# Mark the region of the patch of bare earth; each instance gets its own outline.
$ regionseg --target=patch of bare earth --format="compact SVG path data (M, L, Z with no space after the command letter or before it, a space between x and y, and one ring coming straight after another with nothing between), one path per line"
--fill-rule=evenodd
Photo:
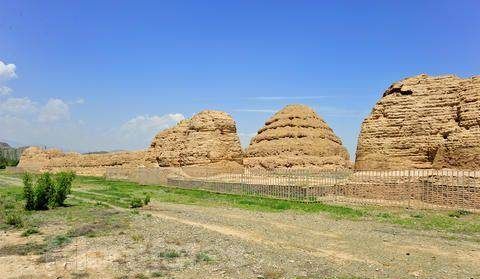
M304 214L292 212L272 213L256 212L239 209L158 203L154 203L136 214L132 214L130 227L113 232L109 235L90 238L85 236L76 237L67 245L45 256L32 253L25 255L0 255L0 274L5 278L54 278L60 276L64 278L136 278L146 277L185 278L320 278L339 276L352 276L366 278L480 278L480 243L442 237L438 233L407 230L392 225L363 221L336 220L321 214ZM5 246L42 240L37 236L29 237L27 242L17 231L0 234L0 252Z

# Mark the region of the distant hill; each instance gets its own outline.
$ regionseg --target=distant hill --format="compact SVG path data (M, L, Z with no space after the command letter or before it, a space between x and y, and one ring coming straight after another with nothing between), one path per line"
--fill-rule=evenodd
M20 159L21 155L26 148L29 148L27 147L21 147L15 148L11 147L8 143L2 142L0 142L0 157L2 157L11 160L17 161Z
M81 153L84 155L101 154L117 153L120 152L127 152L124 150L113 150L111 151L96 151Z
M11 148L11 147L8 143L2 142L0 142L0 148Z

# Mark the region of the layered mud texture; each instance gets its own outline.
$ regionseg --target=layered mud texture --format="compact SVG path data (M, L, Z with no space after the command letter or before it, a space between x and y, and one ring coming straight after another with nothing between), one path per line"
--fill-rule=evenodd
M480 170L480 76L465 79L450 75L446 76L433 77L426 75L420 75L402 80L390 86L384 93L362 125L357 147L355 169L364 170L450 168L454 169L475 170Z
M156 164L160 167L182 167L186 166L199 165L203 166L212 164L230 166L230 165L241 166L243 158L243 153L237 133L236 124L232 117L223 111L205 110L193 116L192 118L184 120L175 126L159 133L154 138L148 151L148 160Z
M336 169L349 168L351 164L347 150L342 144L341 140L335 135L333 131L319 115L312 109L304 105L288 105L277 113L266 122L264 127L259 130L257 134L251 141L250 145L246 151L244 162L245 167L251 168L274 169L283 168L316 169Z
M44 150L37 147L30 147L24 151L18 166L26 171L41 172L49 171L54 172L69 170L75 171L79 175L104 176L108 167L137 167L144 166L151 167L155 165L145 161L146 151L117 152L98 154L82 154L74 152L63 152L57 149L50 149Z

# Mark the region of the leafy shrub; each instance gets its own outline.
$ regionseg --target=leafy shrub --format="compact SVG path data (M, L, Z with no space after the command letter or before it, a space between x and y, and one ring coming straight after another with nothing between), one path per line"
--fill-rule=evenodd
M138 208L143 206L143 200L137 197L135 197L130 200L130 208Z
M38 228L35 227L31 227L27 229L21 234L23 237L27 237L33 234L35 234L39 233L39 232Z
M28 210L34 210L36 205L35 202L35 196L33 190L33 184L32 180L33 180L31 175L27 173L27 174L24 175L23 180L24 188L23 188L25 203L25 209Z
M150 203L151 199L150 194L146 193L144 198L137 197L133 197L130 201L130 208L139 208Z
M65 245L70 243L72 241L71 237L70 237L66 235L58 235L49 240L49 244L53 247L61 247Z
M212 257L205 252L200 252L196 254L196 262L209 262L213 261Z
M17 166L19 162L19 161L15 159L11 159L0 156L0 169L4 169L8 166Z
M449 217L460 218L463 216L466 216L471 214L471 212L466 210L459 210L449 213Z
M151 198L150 194L146 193L143 201L144 205L148 205L150 203L151 199Z
M72 172L61 172L55 175L53 175L47 172L39 176L34 185L32 176L29 174L25 174L23 178L24 189L25 209L30 210L46 210L60 206L64 206L64 203L67 197L71 192L71 187L72 183L75 178L75 174Z
M55 184L54 195L53 199L54 199L55 206L64 206L64 202L69 194L71 193L71 187L72 183L75 178L75 173L71 172L61 172L56 175L55 180Z
M169 250L161 252L159 254L160 257L168 259L172 259L180 256L180 255L177 251L173 250Z
M51 174L47 172L42 174L37 180L34 192L35 194L35 210L45 210L49 209L49 205L54 203L53 195L54 189L53 181L51 177Z
M18 228L23 226L23 221L22 217L18 212L12 211L10 212L8 212L5 217L5 220L8 225L10 225L14 226Z

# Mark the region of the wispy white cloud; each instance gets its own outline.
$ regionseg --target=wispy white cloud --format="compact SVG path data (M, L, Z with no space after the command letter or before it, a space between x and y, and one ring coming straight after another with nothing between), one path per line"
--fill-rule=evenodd
M71 106L85 104L83 97L72 101L66 101L59 98L51 98L46 103L36 102L27 97L17 97L11 96L12 89L3 85L4 82L17 77L15 64L6 64L0 61L0 133L2 138L11 142L21 142L26 144L43 145L79 151L126 149L142 149L146 148L156 133L172 126L186 117L180 113L175 113L158 116L141 115L132 118L121 124L109 129L96 129L91 124L74 118L71 114Z
M69 105L60 99L49 99L48 101L41 109L38 116L38 120L41 122L52 122L66 120L70 119L70 110Z
M308 100L323 99L329 96L326 96L319 95L317 96L261 96L248 98L248 99L257 100L266 100L264 101L273 100Z
M355 117L364 116L368 114L368 111L358 110L345 108L331 107L327 107L323 106L316 109L317 113L321 115L321 116L342 117Z
M85 100L83 98L79 98L74 101L71 101L67 103L70 105L81 105L85 104Z
M37 111L37 107L36 103L31 100L28 97L18 98L11 97L4 100L0 100L0 115L12 115L16 116L20 115L29 114L35 113Z
M4 81L16 78L17 77L16 70L16 65L14 64L6 64L2 61L0 61L0 81Z
M14 91L10 88L6 86L0 86L0 97L8 96Z
M174 125L180 121L185 119L184 115L179 113L173 114L168 114L161 116L151 116L147 115L139 116L133 118L121 125L120 130L121 136L125 138L148 138L150 141L154 135L160 131L170 127Z
M278 110L270 109L236 109L232 111L239 112L257 113L274 113Z

